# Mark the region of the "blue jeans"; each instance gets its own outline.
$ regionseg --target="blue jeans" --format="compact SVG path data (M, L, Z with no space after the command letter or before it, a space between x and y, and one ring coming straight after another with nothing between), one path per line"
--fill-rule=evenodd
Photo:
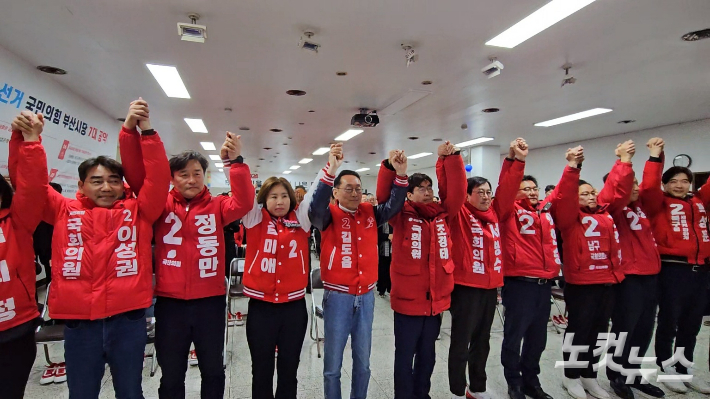
M350 399L366 399L371 372L369 361L371 352L372 336L372 328L374 316L374 295L373 291L357 296L325 289L323 300L325 341L324 348L324 391L326 399L342 399L340 378L344 351L349 336L351 336L351 342L353 362L351 394Z
M100 320L67 320L65 330L65 356L69 394L70 399L98 399L106 362L110 368L117 399L143 399L142 386L143 357L147 338L145 313L145 309L138 309Z

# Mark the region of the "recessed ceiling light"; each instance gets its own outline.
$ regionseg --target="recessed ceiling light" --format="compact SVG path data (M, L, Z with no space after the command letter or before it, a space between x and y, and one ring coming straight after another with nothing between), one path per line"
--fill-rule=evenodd
M410 140L417 140L420 138L416 136L411 136L407 138Z
M185 98L189 100L190 96L176 68L172 66L155 65L151 64L146 64L146 65L167 96L173 98Z
M268 151L269 150L273 149L270 147L264 147L263 149Z
M314 160L311 158L304 158L299 161L299 164L307 164Z
M50 66L40 65L42 66L37 66L37 69L45 73L57 75L65 75L67 74L66 70L59 68Z
M440 142L444 140L441 138L435 138L431 140L435 142Z
M224 164L222 163L215 163L215 166L218 168L224 168Z
M220 172L224 172L224 170L225 169L221 168L217 170Z
M373 151L374 152L369 152L370 155L374 155L377 153Z
M198 133L208 133L208 131L202 119L198 119L184 118L184 120L188 125L193 132Z
M623 124L627 124L636 122L636 120L623 120L616 123Z
M498 108L485 108L487 109L483 109L482 112L487 113L495 113L500 111L500 109Z
M311 113L315 113L317 111L313 110L310 110L307 112Z
M485 45L508 48L513 48L563 19L576 12L595 1L596 0L553 0L542 7L494 38L485 43Z
M339 141L346 141L362 133L364 131L361 129L351 129L336 137L334 140Z
M220 161L221 159L220 155L218 155L210 154L209 157L212 160L216 161Z
M311 154L314 155L322 155L327 153L331 150L330 149L329 147L320 147Z
M432 83L432 81L426 80L421 83L423 85L431 85Z
M298 124L300 125L304 125L306 124L302 122L300 123Z
M428 156L433 154L430 152L422 152L424 153L420 153L412 155L407 157L409 159L416 159Z
M344 71L340 71L335 73L337 74L335 75L340 76L346 76L348 73Z
M593 109L558 118L551 120L538 123L534 124L534 126L543 127L548 127L570 122L614 111L612 109L598 108Z
M693 31L695 32L690 32L682 36L682 40L685 41L696 41L710 38L710 29L703 29L705 30Z
M291 174L292 172L293 171L287 170L282 173L284 174Z
M242 126L244 127L239 127L239 130L244 131L248 131L251 129L248 127Z
M215 144L212 142L200 142L200 143L204 150L209 151L215 151L216 149Z
M282 145L286 146L289 144L287 143L282 143Z
M269 130L272 132L277 132L275 133L282 132L282 129L274 128Z
M490 141L494 140L493 138L487 137L480 137L475 139L455 144L455 147L461 148L468 147Z
M288 95L295 96L303 96L307 93L305 91L299 90L289 90L286 92Z
M266 159L264 158L258 158L259 161L263 161Z
M298 165L294 165L292 166L288 169L295 170L296 170L300 168L302 166Z
M361 168L354 171L358 172L362 172L370 170L370 168L365 167L363 168Z
M126 121L126 118L117 118L117 121L124 122Z

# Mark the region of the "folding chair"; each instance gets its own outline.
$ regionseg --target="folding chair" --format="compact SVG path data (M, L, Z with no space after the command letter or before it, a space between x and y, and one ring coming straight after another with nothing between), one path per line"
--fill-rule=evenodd
M325 341L325 338L321 337L318 327L318 320L323 318L323 310L321 306L316 305L314 294L315 289L324 291L324 286L321 277L321 272L320 268L313 268L310 274L311 289L310 296L311 301L310 324L310 338L316 343L317 349L317 354L318 358L322 358L320 344Z
M243 276L245 264L245 258L234 258L229 265L229 274L227 284L228 289L227 292L228 310L228 314L232 314L232 299L237 298L244 297L243 288L244 290L243 281Z
M227 363L227 348L229 341L228 329L229 329L230 300L230 289L229 291L230 283L230 279L225 277L226 287L227 287L225 295L226 306L225 307L225 316L224 314L225 320L224 336L223 357L223 368L226 369Z
M44 320L48 311L47 301L50 293L51 283L47 285L46 294L42 304L41 314L40 317L42 321L41 325L36 328L35 335L36 345L43 345L44 354L48 365L53 364L49 356L48 347L49 344L64 342L64 324L57 324L55 320Z
M158 367L157 357L156 353L155 344L155 323L154 318L149 319L151 320L147 320L147 339L146 343L152 345L150 352L145 355L146 358L151 358L150 371L150 377L154 377Z
M557 308L560 315L564 317L564 313L559 305L558 300L563 302L565 301L564 296L564 292L562 288L552 286L551 291L551 299ZM561 333L560 329L553 321L552 323L555 330L559 335Z

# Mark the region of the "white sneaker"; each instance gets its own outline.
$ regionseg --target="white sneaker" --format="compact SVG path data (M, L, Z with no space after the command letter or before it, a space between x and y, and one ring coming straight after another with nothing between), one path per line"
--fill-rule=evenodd
M680 381L663 381L663 384L670 390L674 392L681 393L685 393L689 390L684 383ZM669 375L681 375L672 367L667 367L662 373L659 369L659 374L671 376Z
M563 376L563 385L569 394L571 396L576 399L587 399L587 394L586 396L585 390L580 381L580 379L571 379Z
M466 399L466 396L464 395L462 396L452 395L452 399Z
M688 374L693 375L693 379L689 382L684 383L687 387L697 392L705 394L710 394L710 386L702 379L700 377L696 378L695 376L696 374L693 369L688 369Z
M196 351L195 350L191 350L190 353L188 363L191 366L197 366L198 364L198 359L196 355Z
M466 398L473 399L492 399L492 397L487 391L481 392L471 392L467 387L466 394Z
M610 397L609 393L600 386L596 378L580 378L583 387L585 391L587 391L590 395L599 399L609 399Z

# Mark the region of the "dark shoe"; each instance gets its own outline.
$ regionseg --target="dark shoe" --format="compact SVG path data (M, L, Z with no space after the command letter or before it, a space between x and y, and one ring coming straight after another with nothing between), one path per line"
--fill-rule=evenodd
M535 386L537 387L524 387L523 389L523 393L528 396L534 399L553 399L550 395L545 392L540 386Z
M634 383L629 386L640 391L647 395L658 398L661 398L665 396L664 391L658 387L653 385L649 383L645 384L638 383Z
M510 399L526 399L522 389L520 386L508 385L508 392Z
M634 395L630 385L626 385L624 378L617 378L611 381L610 380L610 385L616 395L623 399L634 399Z

